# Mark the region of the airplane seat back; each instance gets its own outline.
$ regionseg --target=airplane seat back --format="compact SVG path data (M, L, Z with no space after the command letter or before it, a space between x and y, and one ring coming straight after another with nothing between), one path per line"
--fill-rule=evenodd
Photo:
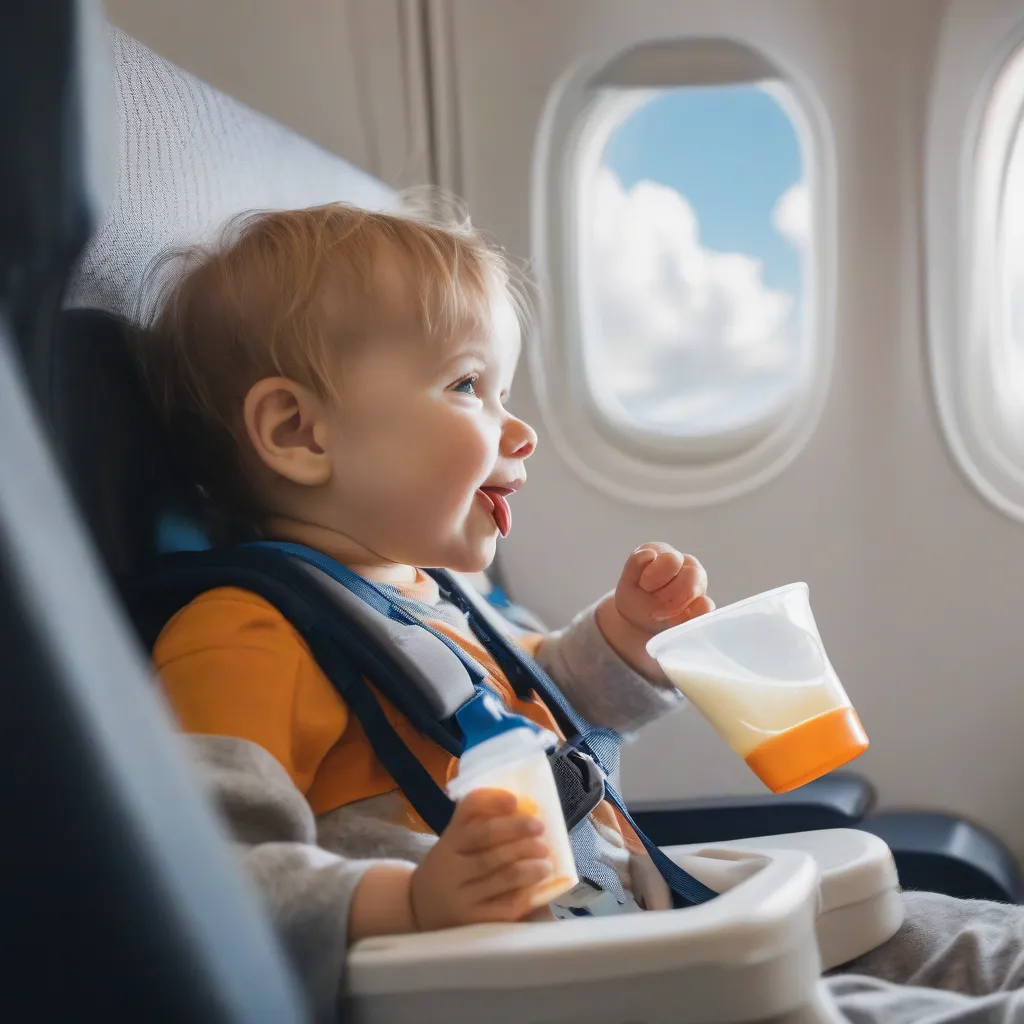
M38 0L0 7L0 311L0 634L4 641L4 709L0 719L0 758L5 781L4 865L12 884L3 893L7 935L2 958L5 1003L34 1017L164 1021L201 1020L216 1024L297 1024L309 1016L268 922L253 904L212 813L191 778L159 702L141 685L143 667L46 442L38 401L48 391L53 316L69 267L90 233L108 194L107 148L109 57L99 0Z
M395 195L385 184L172 65L116 28L110 29L115 97L116 182L112 203L74 269L46 358L30 368L55 446L85 518L114 578L125 579L156 550L205 546L207 530L189 480L169 446L142 388L129 345L146 307L145 282L153 260L166 249L210 239L230 216L254 209L300 208L338 200L378 209L387 208Z

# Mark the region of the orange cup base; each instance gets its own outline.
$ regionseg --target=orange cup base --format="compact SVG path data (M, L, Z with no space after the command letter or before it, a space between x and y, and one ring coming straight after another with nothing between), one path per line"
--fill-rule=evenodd
M799 724L765 741L749 753L745 759L748 766L773 793L785 793L796 789L848 763L868 749L869 741L858 715L852 707L842 707L826 712Z

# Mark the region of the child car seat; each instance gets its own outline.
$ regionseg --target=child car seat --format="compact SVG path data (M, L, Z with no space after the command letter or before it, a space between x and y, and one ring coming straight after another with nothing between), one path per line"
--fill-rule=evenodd
M485 926L363 942L352 951L349 963L347 1006L357 1020L401 1021L405 1019L654 1021L714 1024L780 1018L829 1019L816 983L825 950L826 966L877 944L896 931L901 913L892 861L883 842L864 833L836 830L748 845L668 852L723 893L696 909L539 925ZM131 297L148 256L190 230L196 238L224 218L234 200L245 206L293 206L346 197L346 180L372 193L374 187L350 168L172 68L120 33L112 35L118 91L120 188L111 211L79 265L68 299L78 310L65 314L53 339L52 359L33 363L33 386L41 399L79 502L115 579L131 573L141 553L154 548L169 513L187 512L187 498L133 379L121 336ZM843 924L843 910L876 898L879 907L865 932ZM817 937L815 928L838 920L851 940L845 948ZM219 168L203 144L213 131L220 131ZM179 191L177 179L197 171L204 178ZM210 182L220 172L231 177L230 189ZM86 430L101 447L81 448ZM154 132L173 134L152 146Z

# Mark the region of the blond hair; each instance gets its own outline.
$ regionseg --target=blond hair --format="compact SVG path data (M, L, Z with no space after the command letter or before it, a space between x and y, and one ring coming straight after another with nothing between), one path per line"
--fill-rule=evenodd
M218 504L248 518L258 514L244 476L240 447L244 398L254 383L269 376L284 376L309 388L322 397L336 399L335 372L346 349L370 338L375 324L397 301L408 307L425 339L440 339L489 325L496 288L508 296L521 320L529 314L524 275L501 251L488 242L454 203L438 204L437 194L404 197L405 208L420 204L409 216L372 212L337 203L299 210L248 213L232 219L213 244L175 250L160 256L148 274L136 320L145 325L139 340L139 354L148 387L177 444L186 448L193 473Z

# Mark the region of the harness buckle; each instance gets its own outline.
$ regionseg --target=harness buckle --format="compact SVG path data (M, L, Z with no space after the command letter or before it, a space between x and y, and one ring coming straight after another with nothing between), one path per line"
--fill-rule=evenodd
M567 828L571 830L588 816L605 798L605 774L594 759L567 742L548 755Z

